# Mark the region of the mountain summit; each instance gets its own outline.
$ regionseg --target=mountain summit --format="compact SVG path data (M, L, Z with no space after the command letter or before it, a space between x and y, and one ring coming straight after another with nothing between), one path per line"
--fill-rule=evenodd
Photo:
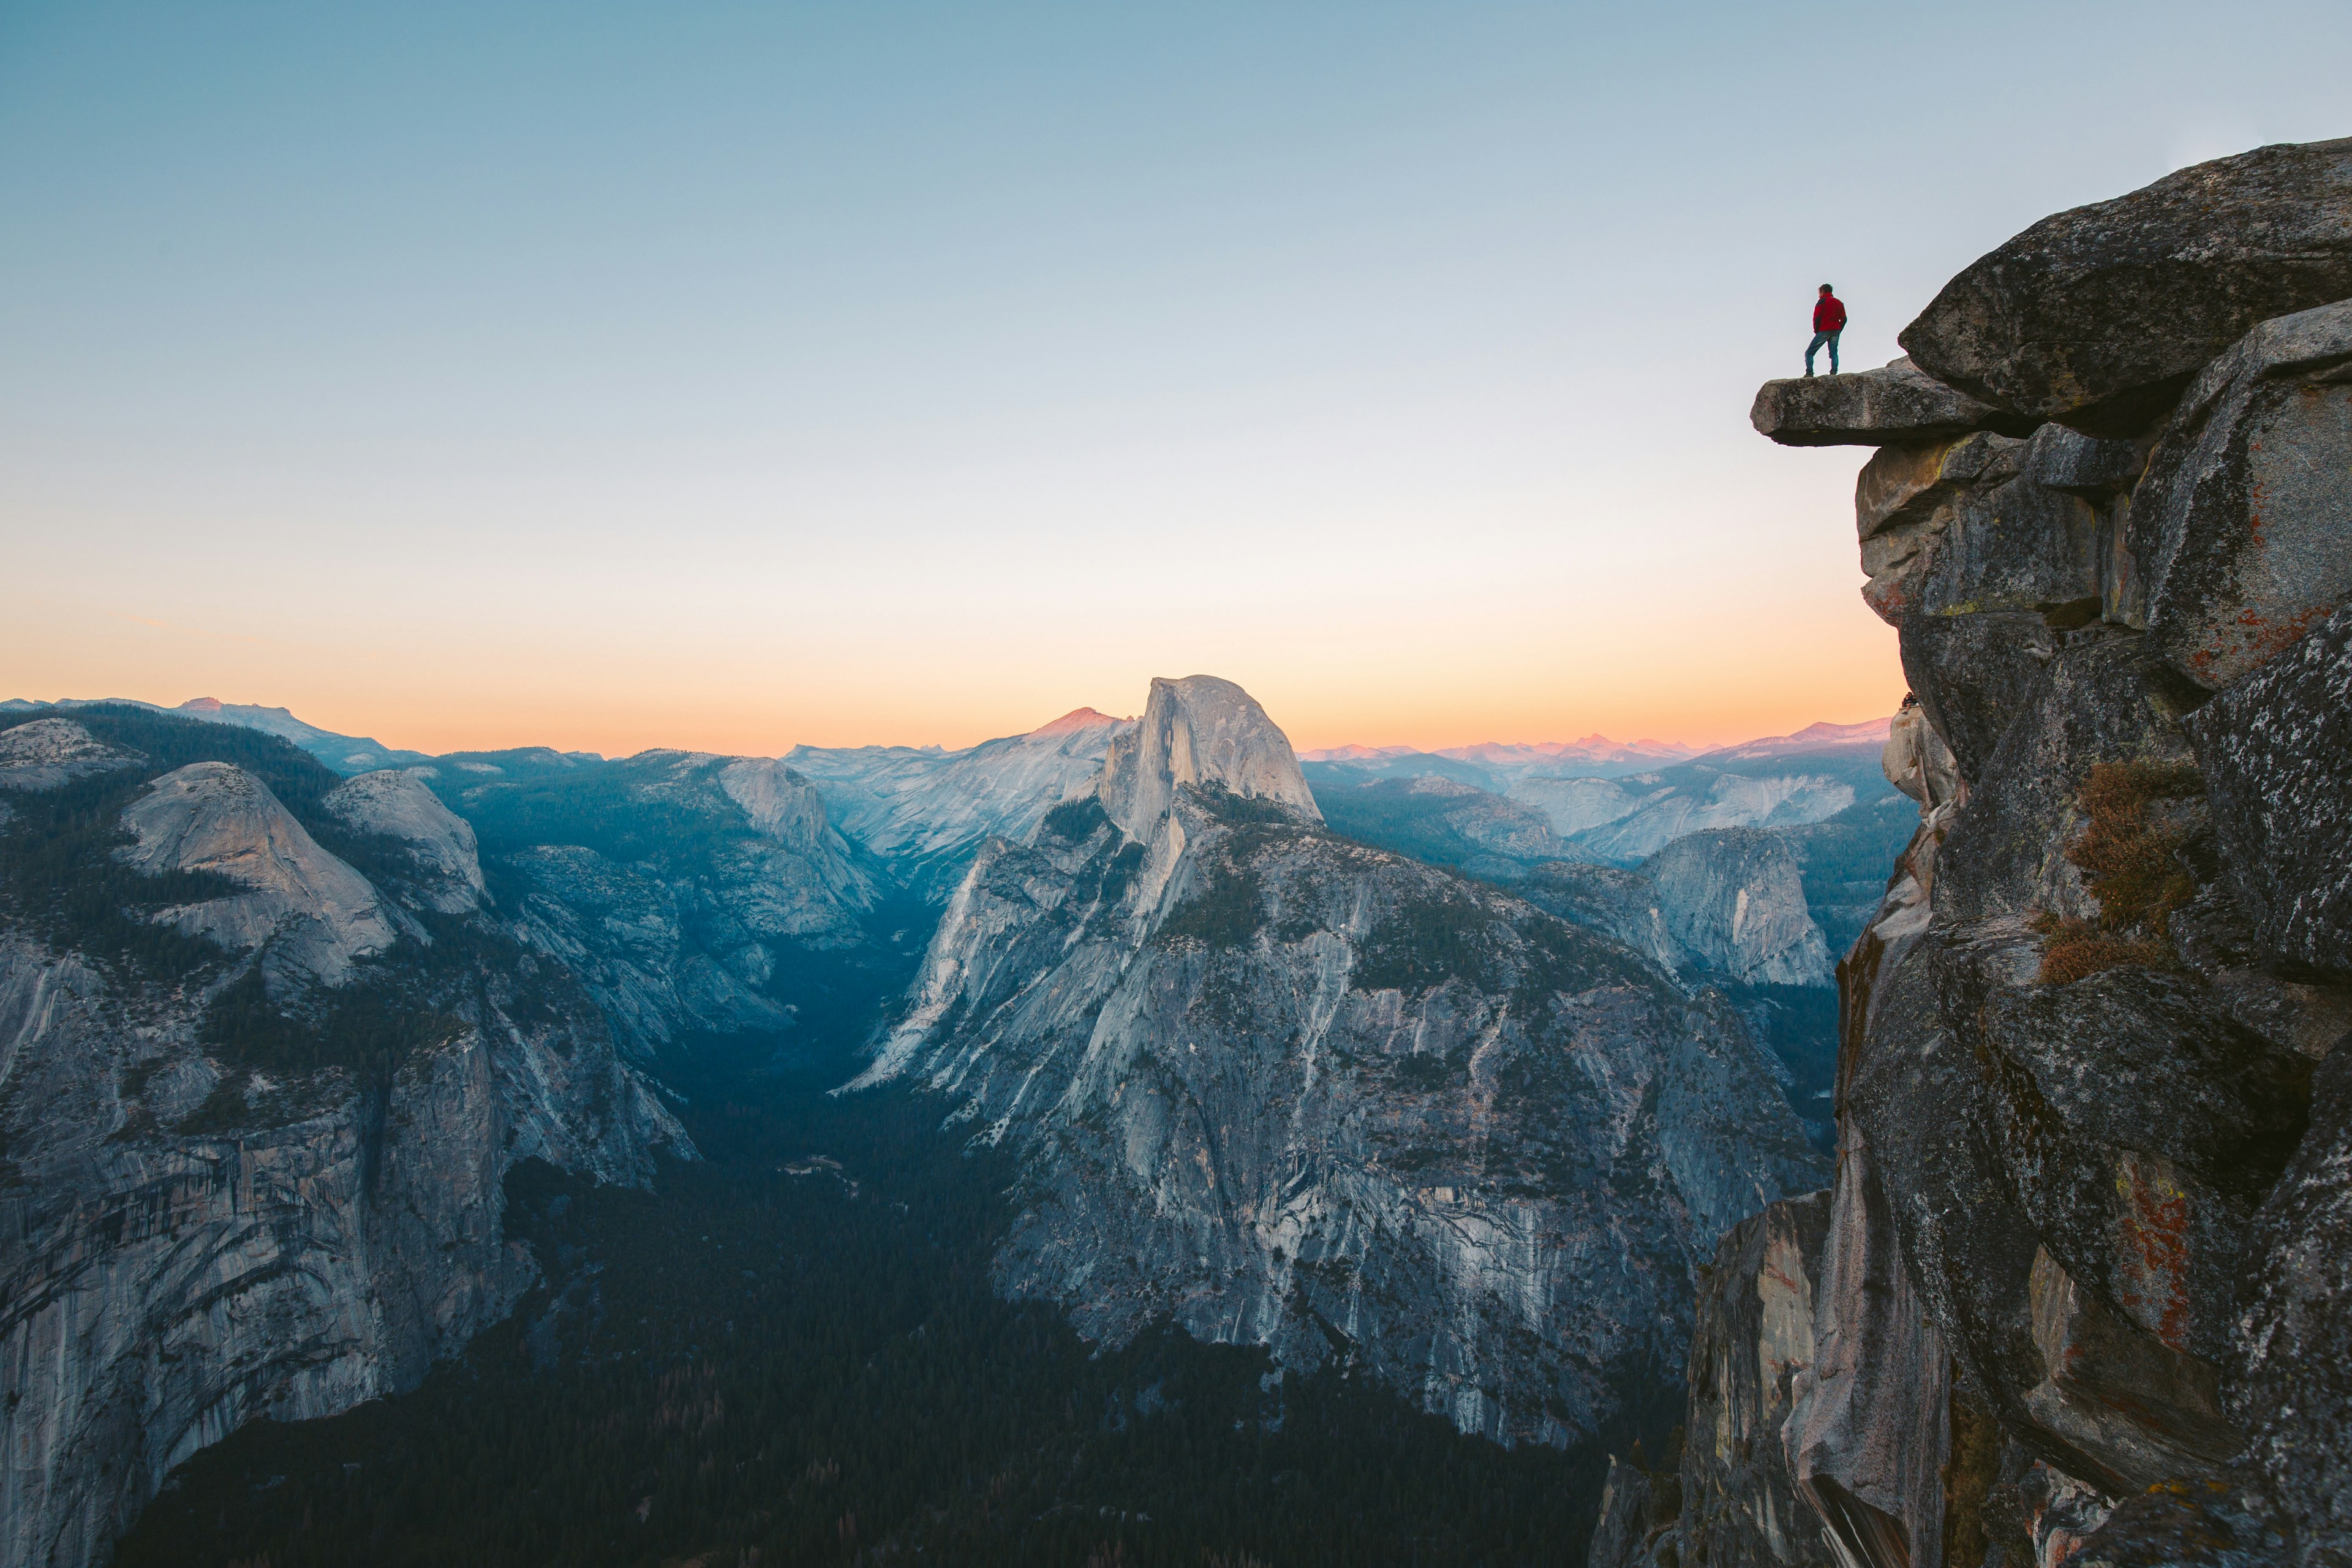
M1316 824L1323 820L1287 738L1250 695L1236 684L1214 677L1197 675L1176 679L1154 678L1141 726L1112 739L1100 787L1103 809L1131 837L1149 837L1152 825L1167 814L1178 785L1220 785L1235 795L1273 800Z

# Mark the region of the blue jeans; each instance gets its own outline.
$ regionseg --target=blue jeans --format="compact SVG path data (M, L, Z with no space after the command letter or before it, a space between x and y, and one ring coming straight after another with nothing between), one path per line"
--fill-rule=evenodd
M1838 345L1841 333L1837 331L1822 331L1815 334L1805 353L1805 368L1807 376L1812 374L1816 352L1825 345L1828 349L1831 374L1835 375L1839 372Z

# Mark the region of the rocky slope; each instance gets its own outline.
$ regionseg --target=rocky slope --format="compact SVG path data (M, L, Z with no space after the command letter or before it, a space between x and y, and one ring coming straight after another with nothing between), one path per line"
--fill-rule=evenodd
M529 1255L502 1237L503 1176L515 1161L536 1156L605 1181L643 1182L657 1150L690 1154L676 1124L617 1056L596 1009L562 971L536 961L486 911L470 835L404 774L343 783L278 739L121 708L89 707L68 716L0 719L0 1562L72 1566L97 1561L174 1463L251 1418L320 1415L404 1385L508 1310L536 1273Z
M1822 987L1832 983L1832 958L1822 930L1809 912L1801 863L1780 836L1758 828L1702 831L1678 838L1633 871L1558 862L1539 867L1526 883L1527 897L1563 917L1607 932L1676 974L1721 976L1750 984Z
M575 974L604 1014L625 1052L640 1058L698 1034L791 1031L803 1007L823 1005L827 978L842 965L872 962L876 939L866 924L887 894L874 872L835 827L818 790L795 769L775 760L656 750L595 766L572 766L563 757L502 754L499 762L451 758L417 771L478 839L524 942Z
M950 752L937 748L875 747L828 749L796 746L784 761L814 783L843 832L889 866L894 876L933 902L944 902L983 841L991 835L1025 840L1047 811L1071 795L1090 789L1113 741L1134 723L1081 708L1033 731Z
M334 772L348 776L368 772L424 764L431 760L423 753L387 747L371 738L344 735L304 722L282 707L223 702L207 697L194 699L170 709L126 699L63 700L45 704L15 698L0 702L0 717L28 714L50 709L65 712L95 706L123 707L251 729L289 741Z
M1491 889L1327 832L1283 735L1238 687L1198 677L1154 683L1142 724L1111 749L1097 795L1063 804L1024 845L992 838L952 898L904 1016L854 1087L907 1079L947 1098L952 1121L1021 1151L1020 1218L995 1262L1003 1290L1060 1301L1091 1336L1119 1342L1164 1314L1203 1339L1269 1343L1289 1365L1348 1359L1462 1426L1505 1440L1564 1441L1591 1431L1643 1365L1679 1356L1689 1326L1691 1271L1724 1228L1769 1196L1812 1184L1820 1169L1737 1014L1710 994L1690 994L1633 952Z
M1780 383L1759 397L1759 424L1778 439L1875 445L1856 491L1867 600L1897 628L1918 709L1889 741L1888 762L1923 812L1875 918L1843 962L1839 1162L1813 1291L1811 1363L1795 1370L1779 1435L1787 1466L1718 1469L1735 1511L1783 1513L1792 1487L1847 1565L2352 1562L2352 141L2257 150L2042 222L1968 268L1902 336L1917 369L1985 410L1961 428L1913 395L1874 401L1843 385ZM1723 1321L1767 1274L1744 1263L1719 1274ZM1735 1333L1738 1355L1767 1355L1760 1326ZM1755 1549L1758 1560L1808 1561L1809 1545ZM1688 1510L1678 1527L1687 1552L1709 1526Z

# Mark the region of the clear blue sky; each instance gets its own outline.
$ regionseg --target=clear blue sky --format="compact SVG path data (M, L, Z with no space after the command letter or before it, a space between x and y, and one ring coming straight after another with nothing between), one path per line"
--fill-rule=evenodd
M972 741L1086 703L1131 711L1149 675L1213 670L1249 684L1303 743L1551 738L1596 728L1715 739L1886 710L1903 689L1890 637L1859 605L1848 504L1858 452L1781 453L1745 428L1755 384L1797 369L1813 285L1833 279L1853 311L1846 363L1868 366L1948 274L2039 216L2251 144L2352 133L2352 5L45 5L16 0L0 26L0 695L222 696L425 748L538 741L616 751L658 742L770 752L796 741Z

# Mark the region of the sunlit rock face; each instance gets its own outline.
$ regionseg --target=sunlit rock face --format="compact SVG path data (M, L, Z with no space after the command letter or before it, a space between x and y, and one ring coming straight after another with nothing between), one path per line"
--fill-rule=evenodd
M1957 278L1904 338L1921 367L1973 397L2048 424L2026 440L1980 433L1881 447L1856 500L1870 602L1896 625L1915 695L1887 744L1886 776L1920 805L1921 822L1867 928L1840 965L1839 1156L1813 1295L1811 1363L1790 1381L1785 1472L1847 1568L1972 1568L1995 1563L2337 1563L2352 1552L2352 1293L2345 1276L2352 1009L2343 803L2352 796L2345 416L2352 142L2226 158L2037 226ZM1780 1483L1729 1472L1724 1493L1751 1517Z
M533 1259L502 1235L504 1174L533 1156L602 1181L645 1182L658 1151L693 1152L646 1083L621 1064L604 1022L570 977L526 952L455 889L479 890L466 834L394 776L354 791L280 742L233 739L241 761L154 762L209 743L181 720L85 716L62 739L52 718L0 730L0 758L38 750L41 766L104 763L63 780L0 774L0 1563L71 1566L99 1562L173 1465L250 1419L320 1416L407 1386L506 1312L537 1276ZM352 1055L339 1008L367 1005L383 1053ZM110 878L102 912L59 915L57 892ZM69 858L62 882L32 849L31 836ZM71 844L82 816L96 818L79 852Z
M153 876L171 871L213 873L242 889L227 896L168 908L158 921L243 952L269 943L272 955L331 984L341 980L354 959L389 947L395 936L394 923L371 884L341 860L323 850L260 780L229 763L201 761L156 779L121 816L133 842L117 853L122 862Z
M1348 1357L1463 1427L1508 1441L1567 1441L1593 1429L1635 1368L1677 1365L1689 1331L1693 1268L1738 1217L1822 1173L1738 1015L1709 994L1692 994L1625 947L1443 869L1332 837L1308 810L1286 741L1237 688L1200 679L1158 684L1137 742L1114 748L1104 782L1133 833L1092 798L1049 812L1029 843L991 842L951 900L905 1013L855 1087L906 1079L942 1095L951 1123L1020 1150L1019 1216L995 1263L1003 1290L1059 1301L1089 1335L1116 1343L1165 1313L1202 1339L1266 1343L1289 1365Z
M1209 676L1192 676L1180 679L1154 679L1143 718L1137 729L1112 738L1098 792L1106 814L1129 837L1144 837L1170 809L1179 786L1214 787L1239 797L1274 802L1313 822L1321 817L1288 741L1251 697L1237 685Z
M815 785L841 832L888 865L892 875L929 900L944 903L983 842L992 836L1025 840L1047 811L1071 795L1091 793L1112 740L1136 723L1082 708L1028 733L994 740L961 751L906 747L794 748L784 761Z

